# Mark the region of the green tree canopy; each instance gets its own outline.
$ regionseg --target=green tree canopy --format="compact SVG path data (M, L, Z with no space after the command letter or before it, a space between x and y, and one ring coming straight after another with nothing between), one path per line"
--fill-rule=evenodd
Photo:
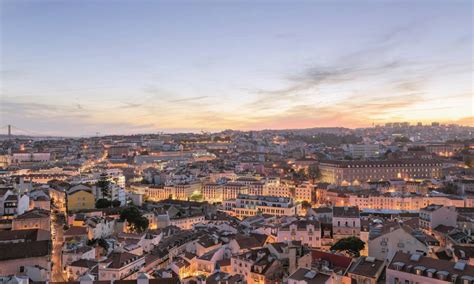
M108 199L102 198L97 200L95 206L99 209L103 208L107 208L111 207L111 203L112 204Z
M119 200L115 199L116 200L113 200L111 204L112 204L113 207L120 207L121 203Z
M311 206L312 208L311 203L307 202L309 201L304 200L301 205L303 209L307 209L306 210L311 208Z
M318 166L315 164L313 164L308 167L308 178L311 179L312 183L314 184L317 179L321 178L321 173Z
M108 180L106 175L101 175L99 179L96 184L97 187L99 188L103 198L110 199L110 191L109 189L110 181Z
M356 257L360 257L360 251L364 249L365 245L365 243L357 237L353 236L353 237L344 238L339 240L330 248L331 250L340 251L345 251L352 255Z
M145 231L148 227L149 223L147 218L143 217L143 216L138 208L134 206L129 206L129 207L122 209L120 213L120 219L122 220L126 220L129 224L132 230L133 231L137 232L141 232Z

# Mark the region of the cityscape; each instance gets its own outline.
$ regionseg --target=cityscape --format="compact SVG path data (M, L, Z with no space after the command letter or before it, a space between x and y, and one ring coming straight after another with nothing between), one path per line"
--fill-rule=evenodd
M474 284L474 203L473 2L468 0L358 1L159 1L129 0L27 1L0 0L0 284L416 284L433 283Z

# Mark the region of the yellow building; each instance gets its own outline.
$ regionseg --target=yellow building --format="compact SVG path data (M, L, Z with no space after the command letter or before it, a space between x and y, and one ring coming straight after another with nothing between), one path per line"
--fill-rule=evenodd
M91 191L82 189L71 192L69 194L68 192L67 203L68 211L75 211L85 209L91 209L95 208L95 199L94 195Z

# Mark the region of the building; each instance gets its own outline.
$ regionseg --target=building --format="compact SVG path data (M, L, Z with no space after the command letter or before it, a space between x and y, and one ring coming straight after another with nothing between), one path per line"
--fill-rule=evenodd
M197 273L201 275L209 275L215 272L216 272L216 264L224 258L225 248L224 246L221 246L209 251L200 256L195 259Z
M361 224L360 219L360 212L358 207L353 207L345 206L343 207L333 207L333 215L332 219L333 233L333 237L335 241L344 238L348 237L355 236L359 237L360 233Z
M248 194L248 186L243 183L237 182L229 182L223 185L223 200L225 200L236 199L239 194Z
M461 151L464 147L464 145L462 144L430 144L425 147L427 152L443 157L450 157L454 156L457 152Z
M81 259L87 259L91 260L95 259L96 255L96 251L95 248L86 245L76 244L66 244L66 245L62 250L62 254L61 254L63 269L66 269L67 266L75 261L77 261Z
M172 199L181 200L189 200L189 199L193 193L197 193L201 192L202 183L198 182L189 182L191 183L173 185L171 186L165 186L163 190L164 190L165 193L169 193L167 197L165 198L167 198L171 197Z
M14 275L25 274L25 272L28 268L37 267L43 268L46 273L42 273L44 279L35 279L35 281L48 281L51 270L51 242L48 240L44 240L40 241L28 241L13 243L0 243L0 275Z
M457 221L457 215L456 208L452 206L446 206L433 204L421 209L420 208L419 221L420 228L421 228L430 232L434 229L440 225L456 227Z
M40 163L44 163L49 162L51 158L51 154L49 153L14 153L13 155L12 153L11 163L16 164L23 164Z
M80 276L86 273L91 273L93 269L94 270L97 269L98 263L97 261L89 259L79 259L67 265L66 271L68 280L74 280L78 278Z
M277 237L277 241L280 242L288 241L292 240L301 241L301 243L310 247L317 248L321 248L321 225L319 221L313 220L298 220L286 225L285 225L278 229Z
M50 222L50 212L40 209L33 209L22 214L18 216L12 220L12 230L16 230L39 229L47 231L50 231L51 227Z
M385 261L375 259L374 257L360 257L352 264L347 273L347 276L351 279L351 283L358 284L377 284L382 274L385 267Z
M114 233L115 225L116 224L115 219L108 217L90 217L92 218L88 218L85 222L87 227L88 239L96 239L105 238L110 236Z
M330 274L325 274L317 272L316 271L305 268L300 268L288 277L288 284L328 284L333 283L332 279Z
M211 203L223 202L223 185L215 183L208 183L203 186L202 192L203 198L203 199Z
M380 154L380 145L378 144L349 144L348 146L348 150L352 158L360 158L364 159L371 158L375 158L379 156Z
M395 283L399 284L408 283L434 283L438 284L447 283L456 283L471 284L474 280L474 267L463 262L453 262L446 260L436 259L422 256L418 254L409 254L402 252L397 252L386 270L386 283Z
M410 211L419 210L431 204L443 204L447 206L465 207L465 202L462 197L448 196L434 196L426 195L404 194L397 192L392 193L388 192L383 194L378 193L364 194L349 194L349 199L348 204L358 207L363 210L367 209L372 210L395 210Z
M21 196L14 194L9 190L4 196L3 194L3 198L0 198L0 202L2 206L0 206L1 211L0 212L1 215L9 216L20 215L24 213L25 211L29 209L30 204L30 200L29 196L25 194Z
M323 182L338 184L357 184L364 181L373 181L395 179L418 179L439 178L442 174L442 162L435 160L421 160L404 159L402 160L364 161L341 161L331 160L321 161L319 165Z
M175 226L183 230L191 230L195 224L204 223L205 221L205 216L201 214L195 214L197 215L193 215L178 217L170 219L170 225Z
M67 195L67 205L68 211L75 211L87 209L91 209L95 208L95 197L91 189L81 188L80 189L69 191Z
M100 262L98 270L99 280L119 280L124 279L138 272L145 264L145 256L140 256L126 252L114 252L104 261Z
M119 145L115 146L112 146L107 149L107 153L109 157L109 158L114 159L126 158L128 156L129 152L129 146L124 146Z
M263 188L263 195L275 196L280 197L291 197L290 194L290 188L287 184L280 181L280 179L276 178L268 178Z
M295 195L294 197L295 201L306 201L310 203L313 201L315 193L314 187L312 184L308 183L304 183L295 188Z
M245 194L239 194L236 199L224 201L223 206L224 211L235 217L242 219L250 216L254 216L260 213L277 216L292 216L297 215L298 209L300 206L295 204L291 198L268 196L249 195Z
M248 251L242 254L231 256L231 274L239 274L243 276L249 284L266 283L277 283L270 280L277 280L282 278L283 270L282 263L275 257L271 253L268 248L261 248ZM276 275L278 279L271 279L275 277Z
M429 251L429 246L426 241L426 237L422 232L414 230L406 225L400 224L397 222L392 222L387 224L383 224L379 227L373 228L369 234L368 247L368 255L382 261L386 260L390 261L394 256L396 252L401 251L412 254L417 253L426 255Z

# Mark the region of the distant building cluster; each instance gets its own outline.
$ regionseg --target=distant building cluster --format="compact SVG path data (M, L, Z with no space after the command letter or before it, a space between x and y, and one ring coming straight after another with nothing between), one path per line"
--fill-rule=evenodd
M218 133L153 134L74 138L5 137L0 144L0 283L75 283L86 284L119 283L250 283L326 284L367 283L451 283L474 284L474 128L436 123L429 124L389 123L385 125L359 129L327 128L251 131L226 130Z

